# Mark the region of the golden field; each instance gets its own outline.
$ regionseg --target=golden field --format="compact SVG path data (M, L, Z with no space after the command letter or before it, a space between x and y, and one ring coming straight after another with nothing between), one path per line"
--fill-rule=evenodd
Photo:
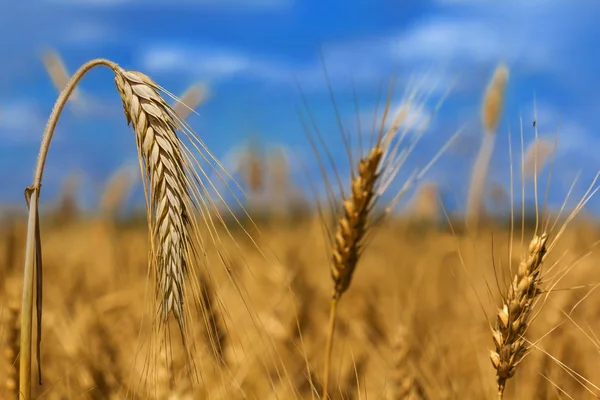
M262 222L254 232L255 246L241 230L232 229L232 240L223 244L231 258L226 268L209 254L210 300L214 323L207 325L199 314L193 314L194 357L199 383L190 385L176 329L172 338L173 376L160 360L152 373L145 369L145 344L151 336L148 322L156 312L148 298L152 289L147 266L147 230L145 222L118 222L97 218L42 221L44 272L42 359L44 386L33 386L35 398L64 399L166 398L173 399L268 399L319 398L331 290L330 252L318 217L308 216L292 221L279 218ZM487 399L496 397L495 372L488 357L493 346L491 329L509 274L509 261L515 269L522 255L520 222L514 230L512 260L508 259L510 237L506 222L486 225L477 235L444 222L434 225L391 219L378 228L357 267L350 289L339 303L336 339L333 351L330 395L337 399ZM569 226L545 263L544 287L556 283L549 295L541 294L527 337L534 345L505 389L507 399L597 398L598 368L598 300L594 284L598 282L600 257L593 246L600 237L600 226L577 220ZM1 226L0 261L3 357L1 367L2 398L14 398L15 370L14 336L18 326L13 304L19 305L25 234L25 219L14 219ZM211 351L208 331L217 332L220 351ZM400 393L402 386L411 388L408 398ZM526 228L525 243L529 241L533 232Z
M29 208L29 233L23 216L4 218L0 232L1 336L3 348L1 392L6 398L93 399L143 398L148 399L507 399L598 398L596 359L600 342L596 336L596 249L600 228L582 209L598 189L599 173L574 209L547 210L548 194L539 175L556 152L556 143L537 135L524 147L524 133L521 129L520 169L510 151L510 195L486 183L502 114L509 68L498 65L484 93L481 109L482 142L472 168L464 215L441 218L438 183L421 184L421 179L461 132L454 133L429 162L401 181L401 188L385 195L433 116L418 124L409 117L424 101L416 87L397 111L391 111L391 84L379 130L369 138L359 135L358 152L351 146L349 133L340 132L352 171L343 180L308 107L299 115L323 179L308 178L315 197L319 197L316 186L324 184L329 203L312 209L289 175L289 157L282 151L266 158L252 149L238 160L243 190L251 195L234 205L222 198L238 185L226 181L231 177L184 120L186 111L170 106L161 95L164 90L146 74L125 70L111 60L97 59L83 65L64 88L46 126L32 185L25 190ZM43 173L51 137L63 106L80 78L95 65L112 69L125 116L136 136L147 214L118 219L134 177L127 168L116 172L99 201L99 211L87 215L77 212L76 189L66 184L57 208L37 214ZM393 210L413 187L417 192L400 217ZM511 206L520 218L491 218ZM527 203L532 179L536 208L534 214ZM519 175L522 207L513 189ZM252 216L229 209L243 204ZM220 180L227 186L221 193L214 185Z

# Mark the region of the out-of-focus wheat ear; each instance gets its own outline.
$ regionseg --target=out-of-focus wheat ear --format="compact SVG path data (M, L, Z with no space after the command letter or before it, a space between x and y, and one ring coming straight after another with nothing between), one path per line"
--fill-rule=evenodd
M227 333L222 324L222 321L218 306L215 302L216 294L210 281L205 277L200 276L199 281L201 296L201 308L204 320L206 338L212 351L213 356L220 365L226 365L226 360L225 354L228 338Z
M237 153L238 158L235 163L239 165L242 175L242 180L246 193L248 204L248 208L251 215L255 213L262 214L264 205L260 203L261 199L261 195L264 191L266 187L266 161L263 144L258 138L254 138L251 142L246 145L244 151Z
M440 217L440 203L438 185L432 182L423 182L417 189L409 208L410 217L415 219L419 222L432 223L438 222Z
M468 195L466 213L467 224L471 229L476 230L483 212L483 197L485 186L486 178L491 160L495 143L495 136L502 114L506 87L509 75L508 69L504 64L500 64L497 68L486 90L483 101L481 115L484 132L481 147L473 167Z
M171 314L175 317L185 341L185 322L184 312L185 282L192 246L190 234L190 199L184 161L176 131L178 126L173 117L174 112L160 95L158 85L146 75L136 71L126 71L117 66L115 73L115 82L122 99L127 122L133 126L140 158L145 167L145 188L148 204L148 222L152 238L151 250L152 254L151 264L156 268L157 284L157 294L160 299L161 316L165 319Z
M18 240L17 225L18 221L16 216L9 214L0 219L0 221L5 228L4 244L5 242L3 257L3 268L2 266L3 273L0 273L0 288L4 288L6 292L8 277L12 275L16 268L16 252L19 245Z
M64 182L63 186L56 203L54 213L54 218L57 223L62 224L75 220L80 212L77 197L79 188L81 187L82 177L80 173L76 172L72 172L67 177Z
M13 398L18 398L19 396L19 340L20 335L19 316L19 310L18 303L12 301L8 306L8 315L4 324L6 329L7 334L4 335L4 352L5 362L8 368L6 374L5 389L7 393L11 393Z
M180 120L184 120L188 118L188 116L208 98L209 92L205 84L201 83L197 83L190 86L181 96L179 100L171 107Z
M482 114L481 119L486 134L494 134L498 127L501 119L504 103L505 91L509 76L509 70L505 64L500 64L495 71L491 81L486 89L481 110Z
M268 184L269 190L269 197L271 200L269 207L273 212L277 222L282 223L281 218L288 215L291 201L292 189L292 183L289 169L290 163L288 154L283 146L278 146L270 151L267 164L267 172L269 176Z
M136 182L137 174L138 176L137 166L127 164L117 169L109 179L105 186L99 202L99 211L102 217L113 220L123 207L129 198Z
M529 178L541 172L547 163L554 150L554 143L548 139L536 138L530 143L525 152L523 169L523 173L525 177Z
M42 54L42 60L55 88L60 92L65 88L70 79L70 75L67 70L63 61L58 52L52 49L46 49ZM70 99L76 101L79 97L79 93L78 89L74 89L72 94L70 95Z
M390 400L405 400L410 398L413 391L414 376L413 375L409 365L408 352L409 354L408 335L406 329L403 325L399 325L396 329L392 339L393 364L392 381L391 393Z
M503 297L502 305L497 314L495 326L492 330L492 335L496 350L491 351L490 358L495 369L498 388L498 397L502 399L507 381L514 375L528 348L525 336L529 323L535 300L541 292L541 268L547 252L548 235L544 233L534 236L529 245L528 252L524 255L516 273Z

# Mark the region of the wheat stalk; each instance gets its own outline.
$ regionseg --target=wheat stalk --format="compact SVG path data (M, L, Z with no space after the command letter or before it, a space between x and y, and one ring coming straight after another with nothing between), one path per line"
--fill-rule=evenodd
M496 351L491 351L490 358L495 369L498 387L498 397L502 399L506 383L515 373L527 350L525 334L529 325L531 312L536 298L541 292L540 288L542 263L547 252L548 235L545 233L534 236L529 245L528 252L523 258L504 298L502 306L497 315L495 326L492 331Z

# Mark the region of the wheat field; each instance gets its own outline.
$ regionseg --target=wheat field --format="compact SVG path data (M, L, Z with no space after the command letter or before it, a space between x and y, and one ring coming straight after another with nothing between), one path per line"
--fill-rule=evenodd
M209 340L201 341L201 383L191 386L179 358L175 357L175 386L165 371L144 386L142 361L135 362L140 342L148 328L143 322L147 277L145 224L132 222L115 227L99 221L77 220L60 224L47 223L44 229L45 307L43 325L44 386L34 386L35 398L83 398L102 399L125 398L319 398L330 289L328 257L318 218L309 216L292 224L259 226L262 232L259 243L272 249L279 262L266 262L251 242L240 240L243 257L231 264L231 278L223 271L214 271L215 317L219 332L222 360L210 355ZM337 346L333 349L330 397L339 399L380 398L476 399L493 398L496 384L488 352L493 348L489 322L481 307L491 316L501 300L495 285L495 274L491 262L492 247L499 260L508 252L507 227L487 225L477 237L445 228L391 219L373 240L338 312ZM547 300L527 335L537 344L506 389L507 398L594 398L597 369L597 297L588 283L598 281L597 254L581 258L600 237L599 227L578 222L564 235L550 262L559 259L565 264L577 264L559 286L573 290L556 290ZM18 299L24 239L24 221L20 218L2 229L1 264L2 290L3 397L13 398L14 378L13 330L18 328L11 306ZM247 290L245 309L231 279ZM408 385L411 393L403 396L401 388ZM520 237L514 237L516 250L520 245ZM515 251L513 263L517 263L520 255Z

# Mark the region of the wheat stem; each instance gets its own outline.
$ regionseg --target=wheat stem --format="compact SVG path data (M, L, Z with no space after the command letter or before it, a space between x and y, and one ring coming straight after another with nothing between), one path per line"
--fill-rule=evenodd
M44 131L36 166L33 183L26 191L29 209L23 281L21 316L20 363L19 380L19 399L24 400L29 400L31 396L31 366L32 326L34 275L34 266L36 262L36 257L40 257L39 250L39 228L38 203L45 163L52 138L61 113L67 101L84 75L94 67L104 65L114 70L117 65L109 60L101 59L97 59L84 63L72 77L59 96L53 108ZM41 314L40 303L42 299L38 297L38 347L40 339L39 335ZM38 293L41 289L41 276L38 272ZM38 271L41 272L41 265L37 265Z
M339 297L337 293L334 293L331 300L329 317L328 332L325 355L322 396L323 400L328 400L328 391L330 372L331 357L332 353L336 320L337 308Z

